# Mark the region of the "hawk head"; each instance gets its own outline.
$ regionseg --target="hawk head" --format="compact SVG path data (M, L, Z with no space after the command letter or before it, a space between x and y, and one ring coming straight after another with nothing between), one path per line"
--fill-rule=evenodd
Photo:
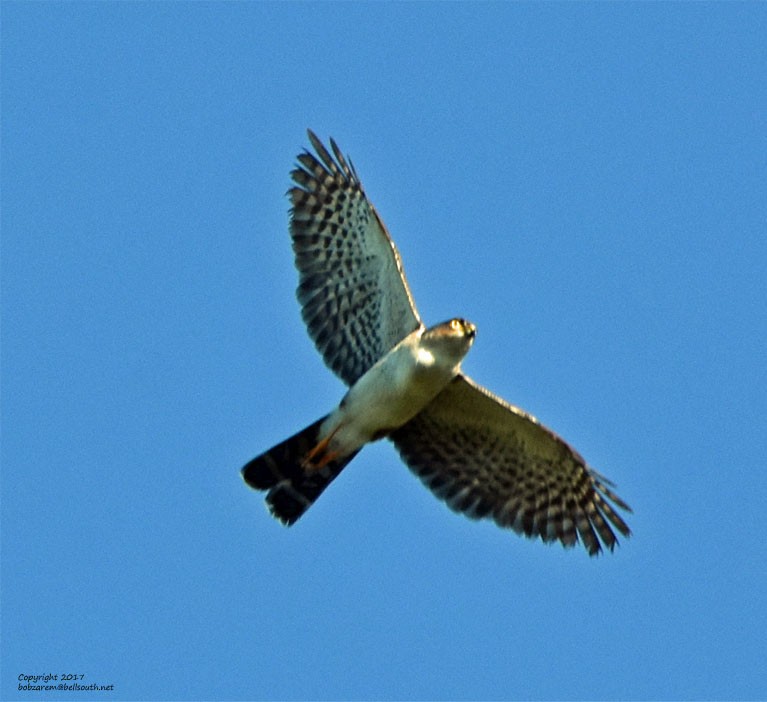
M424 330L421 340L421 345L432 353L436 358L440 359L441 365L453 365L457 366L470 349L476 335L476 326L463 318L455 318Z

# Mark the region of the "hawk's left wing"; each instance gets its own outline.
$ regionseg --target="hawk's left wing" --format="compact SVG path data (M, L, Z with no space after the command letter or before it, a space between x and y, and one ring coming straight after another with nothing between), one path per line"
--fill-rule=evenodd
M499 525L545 541L559 540L564 546L571 546L581 539L591 556L601 551L600 541L612 550L617 540L610 524L627 538L631 531L612 506L632 511L610 488L610 482L588 466L577 452L533 417L497 397L465 376L459 374L419 415L390 435L403 459L430 489L453 509L474 518L491 518Z
M288 191L293 205L290 229L300 281L297 293L309 333L328 366L350 386L398 342L421 325L402 267L398 252L382 221L366 196L354 169L331 138L332 156L315 135L308 130L309 138L318 156L305 152L297 156L301 165L290 173L297 186Z

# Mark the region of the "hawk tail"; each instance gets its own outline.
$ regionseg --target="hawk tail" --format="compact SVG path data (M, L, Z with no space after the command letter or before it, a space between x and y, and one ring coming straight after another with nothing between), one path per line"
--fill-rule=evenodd
M304 467L307 455L317 444L321 426L326 417L325 416L291 437L253 459L242 468L242 477L248 485L257 490L268 490L266 501L272 515L288 526L296 522L352 459L356 453L329 462L321 468L316 469Z

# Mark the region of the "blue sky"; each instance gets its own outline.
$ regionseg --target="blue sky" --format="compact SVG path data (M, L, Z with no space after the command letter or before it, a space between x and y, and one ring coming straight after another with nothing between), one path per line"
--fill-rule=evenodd
M83 694L87 700L406 699L751 699L767 697L765 569L767 304L767 5L762 3L496 4L4 3L2 17L2 699L33 699L18 689L19 674L75 673L115 691ZM289 173L309 128L337 140L354 164L399 247L421 314L428 323L463 315L478 324L478 338L463 367L478 381L537 416L575 445L633 507L632 538L598 560L456 516L422 487L386 442L366 448L296 527L283 529L239 478L241 464L331 409L345 391L315 351L300 319L287 223ZM45 699L82 699L69 691Z

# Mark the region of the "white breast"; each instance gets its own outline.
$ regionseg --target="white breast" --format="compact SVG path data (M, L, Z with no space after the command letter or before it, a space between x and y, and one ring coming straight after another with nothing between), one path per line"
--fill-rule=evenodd
M458 370L454 364L441 364L432 351L420 345L422 330L418 330L407 337L369 369L350 389L340 405L327 419L321 433L325 436L335 432L331 441L331 449L345 455L403 425L421 411L447 384Z

